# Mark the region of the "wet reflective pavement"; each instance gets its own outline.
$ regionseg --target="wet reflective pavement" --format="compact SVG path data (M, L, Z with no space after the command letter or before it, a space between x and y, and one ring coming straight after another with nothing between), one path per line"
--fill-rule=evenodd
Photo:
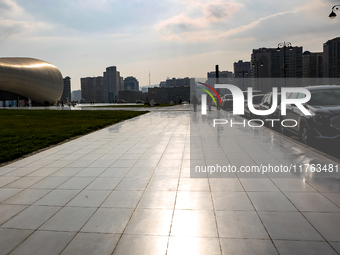
M202 178L193 178L192 166L196 164L228 164L239 167L266 164L279 165L319 164L328 165L337 163L266 128L231 128L227 126L212 128L212 118L233 118L238 121L242 120L226 112L213 110L207 117L184 108L175 107L170 110L154 111L147 114L103 129L0 168L0 254L170 254L338 254L340 250L340 173L311 171L278 173L259 173L203 174Z

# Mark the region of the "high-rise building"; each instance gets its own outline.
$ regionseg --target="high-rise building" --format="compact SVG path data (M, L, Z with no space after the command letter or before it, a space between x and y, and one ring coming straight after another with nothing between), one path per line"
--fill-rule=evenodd
M72 101L76 101L80 102L81 98L81 90L75 90L71 92L71 99Z
M105 99L105 86L104 77L100 76L96 77L93 77L81 78L81 97L84 98L86 103L90 102L94 102L98 103L103 102L107 102Z
M175 78L169 79L169 77L166 81L162 81L160 84L160 87L171 87L186 86L190 86L190 78L186 77L187 78Z
M307 78L318 78L323 77L323 52L315 52L311 53L310 51L305 51L302 56L302 77Z
M71 78L67 76L63 80L63 86L64 88L63 93L60 99L60 101L66 103L71 101Z
M253 52L251 56L252 68L251 76L255 78L267 77L276 78L284 78L284 68L285 70L285 78L302 78L302 47L293 47L291 48L287 47L285 48L281 48L279 52L276 48L267 48L253 49ZM283 67L285 63L285 68ZM258 67L258 70L255 68Z
M111 66L106 68L106 72L104 72L104 76L105 84L107 88L107 91L108 95L107 100L110 102L117 101L118 99L118 91L120 80L119 74L115 66Z
M219 71L219 78L231 78L233 77L233 73L230 71ZM216 78L216 72L214 71L210 72L207 72L207 78L209 79Z
M327 41L323 46L323 71L324 77L331 78L339 78L340 76L340 36L335 38Z
M249 78L251 74L250 69L250 62L244 62L241 60L237 61L239 62L234 62L234 77L237 78Z
M124 79L124 90L139 90L139 84L138 80L134 77L133 76L129 76Z

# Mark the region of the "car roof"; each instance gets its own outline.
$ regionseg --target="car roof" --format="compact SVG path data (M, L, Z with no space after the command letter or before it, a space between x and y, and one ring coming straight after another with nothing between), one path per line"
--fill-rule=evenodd
M340 89L340 85L317 85L315 86L311 86L305 87L306 89L311 90L315 90L330 89Z

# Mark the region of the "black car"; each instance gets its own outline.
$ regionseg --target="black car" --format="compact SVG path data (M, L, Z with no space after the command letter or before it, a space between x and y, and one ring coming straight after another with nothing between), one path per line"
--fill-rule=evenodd
M304 106L312 115L304 115L299 108L293 104L287 106L286 116L282 116L281 119L292 119L296 120L298 124L294 127L283 127L281 124L281 133L288 131L292 132L300 136L302 142L308 145L312 145L317 141L323 140L334 141L340 139L340 86L331 85L333 86L316 86L306 87L311 93L311 99ZM298 98L303 98L306 96L302 93L291 93L286 96L291 99Z
M232 110L233 108L233 97L229 97L231 96L229 94L227 98L225 95L225 100L223 102L223 109L226 110ZM258 90L253 90L252 95L262 94L262 91ZM248 92L246 91L242 91L243 95L244 95L244 99L245 101L247 100L247 96Z
M255 109L259 110L260 102L261 104L263 97L266 95L264 94L259 94L257 95L253 95L252 100L253 105ZM244 110L245 116L251 118L255 116L250 110L248 106L248 101L245 101L245 105Z
M277 93L277 106L275 110L272 114L268 115L261 115L261 119L263 120L265 125L271 127L271 128L275 128L279 127L279 123L275 121L275 122L266 121L266 119L276 119L280 120L281 116L280 117L281 99L281 93ZM259 110L266 110L271 109L273 101L272 98L272 92L266 93L259 105Z

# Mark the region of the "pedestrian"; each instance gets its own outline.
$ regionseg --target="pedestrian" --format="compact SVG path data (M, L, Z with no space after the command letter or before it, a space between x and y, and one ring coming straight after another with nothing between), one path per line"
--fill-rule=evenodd
M192 103L194 108L195 113L197 111L197 107L198 101L196 97L196 95L194 95L192 99Z

